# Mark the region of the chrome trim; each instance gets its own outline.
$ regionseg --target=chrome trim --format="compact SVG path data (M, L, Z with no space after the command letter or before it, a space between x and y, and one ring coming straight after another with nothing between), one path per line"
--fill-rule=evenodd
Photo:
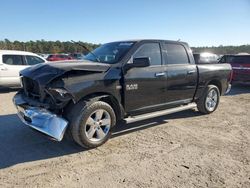
M232 67L233 70L250 70L250 67Z
M230 84L229 83L226 91L225 94L227 94L231 91L232 85Z
M65 132L68 125L68 121L49 111L43 108L27 106L24 100L22 100L20 94L17 94L13 99L13 101L17 109L19 118L21 119L23 123L36 130L49 136L57 141L61 141L63 138Z
M128 123L133 123L135 122L144 120L157 117L170 114L186 110L196 108L197 106L197 104L195 103L192 103L185 105L169 109L164 110L151 113L149 113L145 114L132 117L129 117L125 119L125 122Z
M155 77L159 77L164 76L167 74L164 72L158 72L160 73L155 73Z

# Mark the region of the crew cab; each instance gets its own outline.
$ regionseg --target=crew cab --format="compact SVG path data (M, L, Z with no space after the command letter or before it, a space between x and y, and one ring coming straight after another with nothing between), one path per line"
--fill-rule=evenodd
M0 86L9 87L15 87L19 86L20 88L20 83L19 72L24 69L31 66L42 63L45 63L46 61L45 59L33 53L24 51L4 50L0 50Z
M207 114L214 112L218 106L220 100L220 96L226 94L230 89L230 84L231 66L228 64L212 64L196 65L193 58L192 52L187 43L181 42L161 40L136 40L132 41L127 41L113 42L102 45L86 56L84 61L47 63L23 70L21 76L23 88L14 96L13 101L17 107L19 116L24 123L58 141L62 140L65 132L77 143L81 146L87 148L93 148L99 146L107 141L114 127L121 122L131 123L137 121L195 108L197 107L200 112Z
M220 59L219 63L227 63L231 64L233 70L232 81L234 83L250 83L250 55L225 55Z

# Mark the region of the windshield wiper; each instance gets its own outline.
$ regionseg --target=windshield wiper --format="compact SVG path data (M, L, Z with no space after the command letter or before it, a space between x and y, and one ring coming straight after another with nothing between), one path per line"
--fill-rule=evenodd
M97 56L91 51L83 44L82 43L71 40L72 43L77 44L83 48L95 57L96 60L100 63L101 62L99 58L97 57L99 56Z

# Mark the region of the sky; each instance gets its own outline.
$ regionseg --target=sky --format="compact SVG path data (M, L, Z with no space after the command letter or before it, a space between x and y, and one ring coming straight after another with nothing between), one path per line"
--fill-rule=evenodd
M73 40L94 43L102 43L120 40L135 39L156 39L179 40L187 42L192 46L209 46L250 44L250 0L145 0L46 0L7 0L1 1L0 10L0 40L7 38L12 41L15 40L23 41L36 40L57 40L66 41Z

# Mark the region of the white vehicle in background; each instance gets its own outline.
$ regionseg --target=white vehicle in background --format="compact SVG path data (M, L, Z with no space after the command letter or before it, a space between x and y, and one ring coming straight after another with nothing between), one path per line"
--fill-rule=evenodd
M21 86L20 85L20 83L19 72L24 69L33 65L39 64L41 63L45 63L46 61L45 59L41 57L36 54L29 52L22 51L4 50L0 50L0 86L9 87Z
M219 59L219 56L215 54L206 52L202 52L204 53L195 53L193 54L195 61L196 64L209 64L218 63Z

